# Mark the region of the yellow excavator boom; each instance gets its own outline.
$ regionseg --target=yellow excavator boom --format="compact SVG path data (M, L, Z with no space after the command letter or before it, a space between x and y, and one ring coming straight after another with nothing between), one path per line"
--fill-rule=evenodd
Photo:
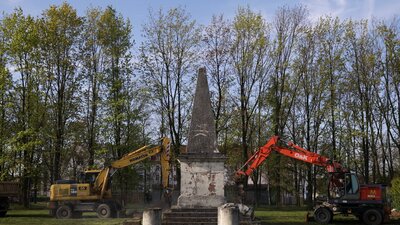
M111 166L105 168L100 172L95 181L93 188L95 192L100 193L102 197L104 194L109 176L113 174L112 170L123 168L133 164L135 164L157 154L161 153L160 162L161 160L162 174L162 178L163 188L168 187L168 183L170 170L170 166L169 162L170 158L170 139L165 137L162 140L162 145L155 146L149 145L144 146L138 149L123 156L122 158L111 163Z

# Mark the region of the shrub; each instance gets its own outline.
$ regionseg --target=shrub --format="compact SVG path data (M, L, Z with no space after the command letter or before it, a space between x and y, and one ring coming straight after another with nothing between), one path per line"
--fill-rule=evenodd
M392 185L390 192L392 200L392 207L398 210L400 209L400 177L396 177L398 178L394 178L391 182L391 187Z

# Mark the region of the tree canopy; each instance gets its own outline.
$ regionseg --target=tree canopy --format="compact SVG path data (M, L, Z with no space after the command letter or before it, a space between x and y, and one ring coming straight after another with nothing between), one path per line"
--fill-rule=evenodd
M20 8L0 18L0 180L20 179L26 203L32 187L47 190L50 184L61 178L76 178L80 170L104 166L131 150L164 136L171 137L175 156L179 155L181 147L187 141L196 72L199 67L207 67L219 150L228 156L227 167L233 171L239 168L253 152L273 135L279 135L309 150L335 159L361 176L363 181L371 183L383 182L388 183L400 174L400 22L397 17L390 21L378 20L345 20L324 16L312 22L305 7L280 7L271 21L247 7L239 7L233 19L220 14L212 17L209 24L198 24L184 8L179 7L166 10L149 11L148 19L142 27L143 41L135 45L132 35L133 28L130 21L112 7L88 9L84 15L79 15L71 5L65 3L48 7L38 18L28 15ZM297 204L302 204L304 195L309 203L317 194L318 176L323 170L289 159L274 155L250 177L255 186L268 179L270 204L284 204L283 196L289 194L295 196ZM124 183L125 189L133 186L123 178L134 171L119 174L117 182Z

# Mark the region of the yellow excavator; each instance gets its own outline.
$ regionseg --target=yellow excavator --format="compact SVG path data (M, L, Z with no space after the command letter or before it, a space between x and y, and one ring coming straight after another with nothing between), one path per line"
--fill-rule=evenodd
M111 188L111 178L117 169L123 168L142 161L154 155L161 154L162 180L163 189L167 190L169 185L170 161L170 138L161 138L162 144L157 146L148 145L124 155L122 158L111 163L111 165L101 170L88 170L82 173L78 182L66 180L61 180L50 186L50 191L49 214L59 219L76 218L81 216L83 212L96 212L99 218L105 218L118 217L121 210L121 205L112 197Z

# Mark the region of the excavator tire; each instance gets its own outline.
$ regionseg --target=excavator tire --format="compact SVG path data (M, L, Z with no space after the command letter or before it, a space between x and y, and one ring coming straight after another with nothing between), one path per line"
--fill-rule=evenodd
M67 205L62 205L59 207L58 208L56 212L56 217L59 219L68 219L72 218L73 215L71 207Z
M376 209L367 209L362 215L362 220L365 224L370 225L378 225L382 224L383 220L383 216L382 216L381 212Z
M112 212L111 207L107 204L103 203L98 206L96 211L97 213L98 218L104 219L105 218L111 218L112 216Z
M327 224L331 223L333 218L333 214L331 210L329 208L325 207L320 207L316 209L314 213L314 218L318 223Z

